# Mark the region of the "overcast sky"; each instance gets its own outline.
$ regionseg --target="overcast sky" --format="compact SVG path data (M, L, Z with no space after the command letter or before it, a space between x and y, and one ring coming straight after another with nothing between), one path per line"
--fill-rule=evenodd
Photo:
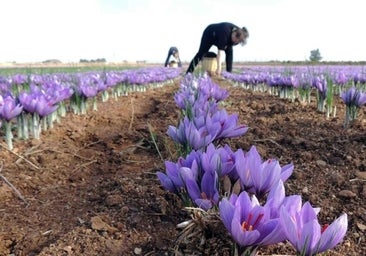
M14 61L19 62L34 62L49 59L58 59L64 62L77 62L81 59L91 59L104 58L108 61L127 61L145 60L149 62L164 62L170 45L178 47L182 60L190 61L198 49L202 32L208 24L225 21L231 22L241 27L246 26L250 34L247 46L234 46L234 61L304 60L309 58L311 50L319 49L324 61L366 61L366 44L364 0L207 0L0 0L0 19L1 29L0 52L0 62Z

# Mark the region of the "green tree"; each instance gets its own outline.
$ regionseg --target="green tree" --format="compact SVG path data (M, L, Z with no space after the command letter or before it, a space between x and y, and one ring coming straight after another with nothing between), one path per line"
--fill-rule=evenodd
M320 53L319 49L314 49L316 50L312 50L310 53L310 58L309 56L310 61L315 62L319 62L322 58L321 54Z

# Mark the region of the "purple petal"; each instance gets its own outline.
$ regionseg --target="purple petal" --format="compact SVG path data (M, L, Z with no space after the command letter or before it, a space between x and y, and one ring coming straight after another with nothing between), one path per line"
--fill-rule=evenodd
M234 214L234 205L231 203L225 198L221 200L219 204L220 214L221 219L227 230L231 233L231 224Z
M347 214L344 213L338 218L330 225L328 227L323 233L321 236L319 243L319 247L318 251L319 253L332 248L342 241L347 231L348 223L347 218Z

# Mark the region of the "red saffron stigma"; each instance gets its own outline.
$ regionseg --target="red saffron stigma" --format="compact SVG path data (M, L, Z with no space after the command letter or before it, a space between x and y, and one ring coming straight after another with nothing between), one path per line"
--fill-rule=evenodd
M253 225L254 226L255 226L260 222L264 215L265 214L259 214L256 220Z
M247 220L243 222L241 226L244 232L245 231L252 231L256 225L260 222L264 215L265 214L259 214L255 221L252 225L250 223L253 217L253 215L251 212L248 216Z
M327 224L323 225L323 227L321 229L321 233L323 233L329 226L329 224Z

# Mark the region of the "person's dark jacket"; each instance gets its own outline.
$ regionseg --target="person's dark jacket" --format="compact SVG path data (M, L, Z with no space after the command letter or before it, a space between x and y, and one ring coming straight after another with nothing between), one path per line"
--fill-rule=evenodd
M231 36L234 29L239 29L239 27L231 23L227 22L222 22L220 23L216 23L208 25L203 32L199 49L197 53L194 57L189 66L187 72L193 72L194 68L205 55L213 45L217 47L219 51L220 50L225 51L226 58L225 59L226 65L226 69L228 72L232 72L233 56L233 44Z

